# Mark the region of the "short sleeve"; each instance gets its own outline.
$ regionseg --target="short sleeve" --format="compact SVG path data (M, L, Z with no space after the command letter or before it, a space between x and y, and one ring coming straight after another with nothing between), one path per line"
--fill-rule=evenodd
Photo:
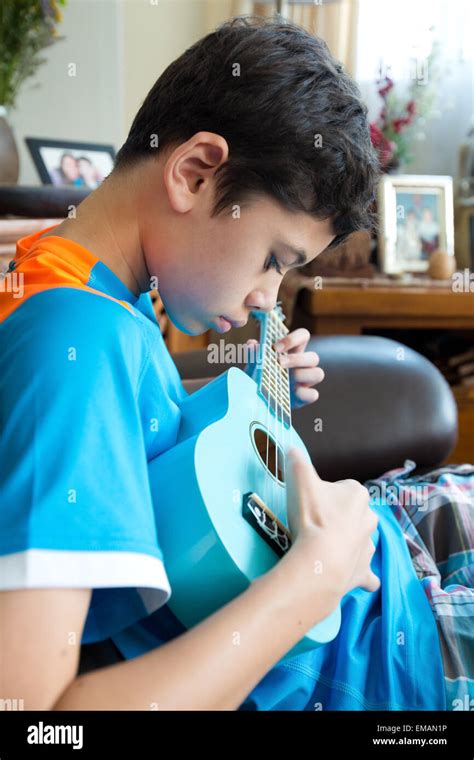
M35 294L11 314L0 327L0 589L63 587L94 589L83 639L84 643L106 637L161 607L171 594L156 530L149 482L145 444L138 402L140 382L149 359L147 344L131 309L111 299L78 289L58 288Z

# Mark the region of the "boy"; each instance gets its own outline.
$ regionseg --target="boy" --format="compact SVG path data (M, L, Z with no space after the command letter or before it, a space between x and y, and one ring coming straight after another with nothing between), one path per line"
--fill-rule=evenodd
M245 323L252 309L272 310L283 274L371 222L368 211L378 175L364 108L353 82L331 56L325 44L294 25L276 21L234 19L191 47L162 74L141 106L110 176L77 208L77 216L19 241L11 272L21 277L24 288L20 300L6 290L1 295L1 487L0 540L1 698L22 697L28 709L237 709L273 666L315 623L325 618L352 589L372 598L381 583L370 567L377 518L368 505L368 491L354 480L327 483L294 452L288 474L288 512L295 543L285 557L237 598L190 631L181 630L165 604L171 592L155 527L147 477L147 462L174 444L180 420L179 406L186 393L162 339L148 293L157 284L170 320L189 335ZM313 386L323 379L316 355L306 351L308 331L296 330L284 340L296 387L293 404L311 403L318 396ZM114 641L124 660L78 674L80 645ZM161 642L146 626L160 614ZM322 575L313 574L315 559L322 563ZM240 632L241 645L233 646L234 631Z

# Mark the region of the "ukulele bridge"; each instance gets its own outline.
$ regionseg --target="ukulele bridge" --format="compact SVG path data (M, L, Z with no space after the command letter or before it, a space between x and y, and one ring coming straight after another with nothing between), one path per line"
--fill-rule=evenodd
M255 492L249 492L243 495L242 516L248 522L273 550L281 558L291 547L291 533L286 527L272 511Z

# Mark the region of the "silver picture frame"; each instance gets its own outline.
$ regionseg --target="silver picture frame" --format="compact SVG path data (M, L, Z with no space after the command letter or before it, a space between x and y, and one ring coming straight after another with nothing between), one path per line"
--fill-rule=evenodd
M453 180L451 176L437 175L393 175L383 175L379 184L377 196L379 224L378 236L379 264L382 271L387 274L398 274L406 272L427 272L431 254L436 250L441 250L454 257L454 223Z

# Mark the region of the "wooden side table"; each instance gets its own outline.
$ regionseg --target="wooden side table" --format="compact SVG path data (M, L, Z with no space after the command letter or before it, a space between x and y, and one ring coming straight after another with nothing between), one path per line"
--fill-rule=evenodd
M316 335L363 334L365 330L377 331L391 328L402 329L430 329L471 331L474 346L474 292L453 292L450 281L446 287L368 287L346 286L342 287L326 286L323 280L323 288L316 290L306 289L300 292L295 312L294 323L307 328L311 333ZM455 385L452 389L458 406L459 438L456 448L449 457L449 462L464 463L474 463L474 389Z
M393 287L326 287L317 290L304 290L300 295L298 306L298 322L309 329L315 334L362 334L365 329L402 328L449 329L474 329L474 292L453 292L451 288Z

